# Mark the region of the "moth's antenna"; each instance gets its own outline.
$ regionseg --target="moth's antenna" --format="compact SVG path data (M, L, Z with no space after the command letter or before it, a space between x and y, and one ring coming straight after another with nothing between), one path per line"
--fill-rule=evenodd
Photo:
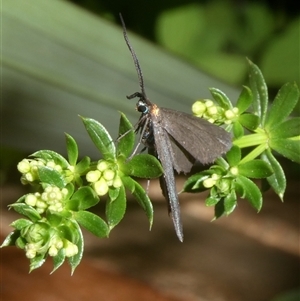
M129 40L126 29L125 23L121 14L120 12L119 14L123 29L123 35L126 43L129 49L133 59L138 76L139 84L141 89L141 93L146 101L146 99L147 99L144 87L144 83L143 76L139 62L136 54L129 41Z

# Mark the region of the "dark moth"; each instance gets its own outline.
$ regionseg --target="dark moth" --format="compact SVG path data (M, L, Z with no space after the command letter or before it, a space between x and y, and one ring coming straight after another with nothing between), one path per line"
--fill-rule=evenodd
M180 208L175 180L174 169L178 172L188 173L196 161L206 164L214 162L216 158L227 152L230 148L232 144L230 134L223 129L203 119L175 110L159 107L148 99L145 92L143 77L138 59L129 41L126 30L125 24L121 15L120 16L123 28L123 32L126 43L132 55L138 76L141 91L128 96L127 99L139 98L136 107L141 114L140 118L137 124L136 132L139 132L141 136L140 141L148 148L148 152L158 158L162 165L164 173L160 178L160 183L164 197L167 199L170 213L173 221L176 233L180 241L183 242L183 233L180 214ZM134 153L136 152L137 146Z

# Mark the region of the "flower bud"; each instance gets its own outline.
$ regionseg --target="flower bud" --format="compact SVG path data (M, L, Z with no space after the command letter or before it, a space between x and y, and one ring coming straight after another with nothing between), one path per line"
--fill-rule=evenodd
M95 191L97 194L97 195L101 196L105 195L108 191L109 188L105 179L104 178L100 178L99 181L95 182L93 185L93 187Z
M58 249L54 246L56 245L52 245L49 249L48 252L49 256L52 256L53 257L57 255L58 253Z
M77 254L78 253L78 249L77 245L76 245L71 242L67 240L65 242L65 256L67 257L71 257Z
M89 182L93 182L91 183L98 181L100 179L101 173L99 170L94 170L96 171L89 171L86 175L86 180Z
M216 180L213 180L212 178L208 178L203 181L203 185L205 188L209 188L213 187L216 183Z
M239 172L238 167L231 167L230 170L231 174L235 176L237 176Z
M31 169L29 161L27 159L23 159L22 161L18 163L17 168L19 172L24 173L28 173L30 170Z
M36 206L36 204L38 200L37 196L33 194L28 194L25 198L25 203L30 206Z
M192 112L196 115L201 117L206 110L206 105L201 101L199 100L195 102L192 106Z
M122 181L120 177L118 176L116 176L114 180L112 185L113 185L114 188L120 188L122 185Z
M115 175L115 172L113 170L109 169L105 170L103 173L103 177L106 181L110 181L114 179Z
M98 160L97 169L102 172L103 171L104 171L109 168L109 166L108 162L104 160L100 160L99 162Z

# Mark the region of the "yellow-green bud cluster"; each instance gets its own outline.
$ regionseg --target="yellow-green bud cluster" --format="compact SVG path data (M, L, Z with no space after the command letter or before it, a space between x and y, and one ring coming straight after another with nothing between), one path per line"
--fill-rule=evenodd
M87 181L91 183L93 188L97 194L97 195L101 196L105 195L108 191L109 187L111 187L118 188L122 186L122 182L121 179L118 174L117 169L117 165L104 160L103 160L98 161L98 162L96 170L89 171L86 175L86 177Z
M224 111L225 119L224 123L226 124L230 124L237 120L239 116L239 109L236 107L233 108L229 110Z
M54 169L60 172L62 171L62 167L51 160L46 162L44 160L40 159L35 159L37 160L31 159L23 159L22 161L18 163L17 168L18 169L21 174L22 172L21 180L22 184L26 184L31 183L38 180L39 179L38 174L38 167L41 166L46 166Z
M221 175L213 173L210 177L206 178L203 182L203 186L208 189L213 187L214 185L217 189L219 194L226 195L230 193L232 180L228 178L225 178Z
M30 259L32 259L38 255L39 254L43 254L47 252L48 250L48 255L52 257L56 256L60 250L64 248L66 257L71 257L77 254L78 252L78 246L68 240L64 239L62 239L56 236L52 238L50 242L45 245L47 246L40 244L42 243L35 243L31 242L26 244L25 247L26 257Z
M69 191L65 188L61 189L57 187L53 186L49 186L45 188L44 192L40 193L35 193L27 194L25 198L25 203L30 206L35 207L37 211L41 214L45 212L48 209L54 212L60 212L63 210L64 202L63 202L65 198Z
M64 248L66 257L71 257L77 254L78 252L78 246L68 240L64 239L63 240L58 238L58 239L52 242L51 243L51 244L48 251L49 256L53 256L52 257L57 255L60 249Z
M220 175L213 173L210 177L206 178L203 182L203 186L206 188L210 188L214 186L221 177Z
M194 103L192 107L192 111L195 116L203 118L207 120L212 123L216 123L220 124L222 123L229 124L233 122L238 116L238 108L234 108L226 111L220 106L215 105L215 103L211 100L206 99L202 100L199 100Z

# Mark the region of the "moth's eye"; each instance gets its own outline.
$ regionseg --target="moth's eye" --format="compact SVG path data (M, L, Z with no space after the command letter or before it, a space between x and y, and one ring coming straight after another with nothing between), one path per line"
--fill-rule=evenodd
M143 102L142 101L138 101L137 106L137 110L142 113L144 114L148 113L149 109L147 105Z

